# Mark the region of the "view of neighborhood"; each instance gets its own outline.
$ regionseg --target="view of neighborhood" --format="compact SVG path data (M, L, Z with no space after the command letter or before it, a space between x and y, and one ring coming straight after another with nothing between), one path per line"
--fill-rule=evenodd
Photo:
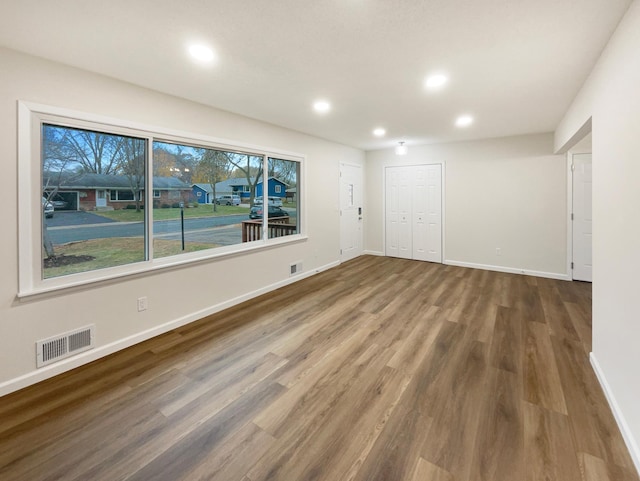
M261 156L153 140L151 150L147 139L55 125L44 124L42 129L43 149L43 279L143 261L189 252L261 240L263 236L263 220L267 215L266 237L276 237L299 233L299 206L297 186L300 174L300 165L297 161L268 158L266 164ZM152 164L152 174L147 184L146 173ZM153 233L149 243L145 233ZM150 213L145 214L150 200Z

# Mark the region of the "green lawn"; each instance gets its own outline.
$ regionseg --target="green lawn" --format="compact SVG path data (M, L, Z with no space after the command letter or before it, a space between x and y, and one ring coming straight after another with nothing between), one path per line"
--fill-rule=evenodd
M184 208L184 218L209 217L237 214L249 214L249 207L233 206L217 205L214 213L212 205L201 205L196 208ZM92 213L120 222L128 222L143 221L144 217L144 211L136 212L135 209L121 209L123 210L103 211L94 211ZM154 220L167 220L180 218L180 208L156 208L153 212L153 216Z
M48 267L44 269L44 277L49 278L110 267L144 261L144 239L140 237L95 239L55 246L55 256L91 256L95 259L54 267ZM185 245L185 252L181 248L181 240L161 240L155 239L153 246L156 257L162 257L217 247L217 244L212 244L188 242Z

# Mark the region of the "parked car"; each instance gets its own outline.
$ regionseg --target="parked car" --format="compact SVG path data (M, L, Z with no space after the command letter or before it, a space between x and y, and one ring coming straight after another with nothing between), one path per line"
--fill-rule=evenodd
M283 206L283 203L282 198L275 196L269 196L268 199L268 205L272 206L281 207ZM263 200L262 196L257 196L254 200L254 205L261 205L263 204Z
M50 202L44 197L42 197L42 202L43 210L45 218L52 218L54 214L54 209L55 211L54 205Z
M289 217L289 215L286 211L279 207L269 205L268 208L268 217L271 218ZM262 205L254 205L250 210L249 218L253 219L262 219L264 210Z
M237 195L220 195L222 196L217 196L215 200L215 203L221 205L233 205L237 206L240 205L240 197Z
M66 209L64 208L66 208L68 204L66 201L60 200L52 200L51 202L56 210Z

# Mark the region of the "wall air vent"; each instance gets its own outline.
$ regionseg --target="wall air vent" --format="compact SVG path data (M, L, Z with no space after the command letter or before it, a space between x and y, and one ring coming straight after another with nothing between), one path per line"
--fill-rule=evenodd
M302 262L296 262L298 263L291 264L290 267L290 276L293 276L299 274L302 270Z
M95 325L92 325L81 328L46 339L42 340L36 342L36 362L38 368L93 348L94 347Z

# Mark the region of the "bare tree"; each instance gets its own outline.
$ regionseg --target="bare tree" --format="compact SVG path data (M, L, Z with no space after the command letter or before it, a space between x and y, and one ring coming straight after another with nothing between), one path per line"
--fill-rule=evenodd
M213 211L217 212L217 205L215 201L216 197L216 184L228 178L230 172L231 164L228 157L228 153L210 149L201 149L201 156L197 164L195 173L193 178L203 183L209 184L212 190L213 204Z
M178 144L174 145L175 152L174 154L176 161L177 170L174 171L183 182L190 184L192 183L193 175L194 171L199 159L192 154L193 151L208 150L206 149L196 149L192 147L187 147L185 150L185 146Z
M298 162L287 160L273 158L269 158L268 166L269 170L269 177L278 179L291 187L295 187L297 184L297 176Z
M121 144L118 149L119 155L119 160L118 164L119 168L128 179L130 188L133 194L137 213L140 212L141 199L145 184L146 148L146 141L142 139L127 137L120 138Z
M83 130L66 128L68 134L64 136L65 143L64 148L73 155L83 171L89 173L112 175L117 173L121 156L121 151L123 144L123 137L121 136Z
M45 204L51 202L57 194L62 185L71 183L80 175L74 170L76 158L75 149L69 144L69 128L45 125L43 129L42 179L42 186L43 210ZM55 257L55 250L49 235L46 222L43 215L42 235L43 247L48 258Z
M250 205L254 204L256 186L261 182L263 175L262 158L243 154L224 152L230 163L239 171L243 173L250 190ZM263 188L264 192L266 193L267 189Z

